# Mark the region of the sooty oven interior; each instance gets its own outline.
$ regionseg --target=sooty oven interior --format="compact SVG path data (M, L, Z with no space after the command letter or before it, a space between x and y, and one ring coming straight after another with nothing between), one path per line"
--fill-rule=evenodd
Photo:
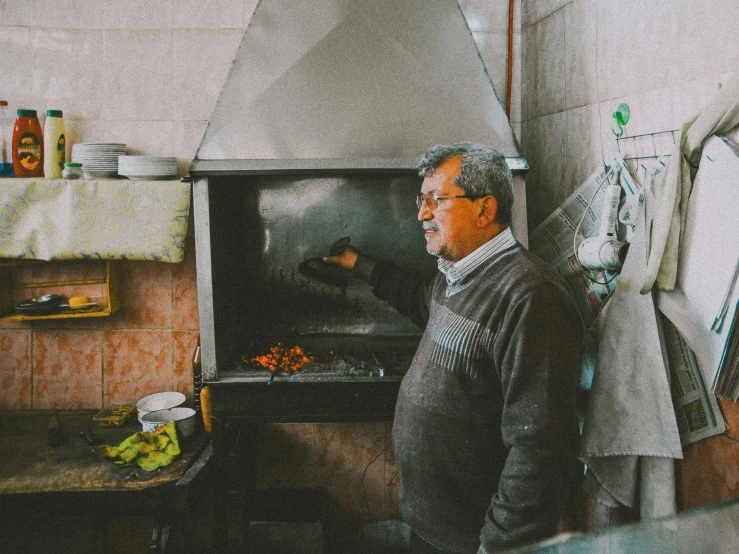
M194 186L198 287L206 381L211 385L215 416L244 416L267 421L342 421L390 419L401 378L409 366L422 330L375 297L367 284L344 275L328 283L308 277L298 268L303 261L327 255L335 241L346 237L360 252L429 274L436 270L435 259L427 254L414 200L420 186L420 179L411 169L373 173L314 173L302 175L224 175L198 179Z

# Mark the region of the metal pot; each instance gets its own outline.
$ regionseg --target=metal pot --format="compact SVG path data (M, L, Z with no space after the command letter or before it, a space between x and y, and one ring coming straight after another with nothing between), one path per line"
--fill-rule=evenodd
M172 391L164 391L150 394L139 399L136 404L139 421L141 421L143 416L154 411L178 407L182 405L186 400L186 396L180 392Z
M193 434L196 428L196 412L194 409L185 407L174 408L159 410L148 413L141 418L142 427L145 432L154 432L159 426L174 420L178 438L186 438Z

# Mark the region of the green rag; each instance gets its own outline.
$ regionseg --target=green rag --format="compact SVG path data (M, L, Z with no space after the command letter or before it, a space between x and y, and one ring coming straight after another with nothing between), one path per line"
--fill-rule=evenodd
M138 432L127 438L117 447L104 445L98 448L97 452L111 458L119 458L113 462L118 465L130 464L134 462L148 472L171 464L180 453L180 449L174 421L171 421L164 425L160 425L155 432Z

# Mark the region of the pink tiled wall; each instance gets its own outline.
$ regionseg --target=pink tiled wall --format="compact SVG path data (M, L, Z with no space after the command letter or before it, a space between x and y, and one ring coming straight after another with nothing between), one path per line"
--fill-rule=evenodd
M196 286L194 240L188 236L184 261L178 264L137 261L122 261L122 309L106 318L49 320L36 322L0 322L0 409L100 408L118 402L134 403L140 397L159 390L178 390L192 398L192 376L191 357L195 347L199 328Z
M160 390L179 390L192 399L192 357L199 330L196 282L194 239L188 236L184 261L178 264L132 261L122 261L122 309L113 316L102 318L0 323L0 409L66 409L99 408L118 402L132 403L142 396ZM362 523L382 519L399 518L394 458L390 445L390 423L369 423L365 424L288 424L267 426L258 461L259 484L268 487L320 487L328 492L336 540L349 542Z
M390 445L391 423L364 423L360 424L275 424L267 426L257 448L256 461L258 486L285 488L320 488L326 491L329 501L328 533L339 552L353 552L357 546L352 543L362 525L372 521L401 518L397 504L398 480L393 452Z

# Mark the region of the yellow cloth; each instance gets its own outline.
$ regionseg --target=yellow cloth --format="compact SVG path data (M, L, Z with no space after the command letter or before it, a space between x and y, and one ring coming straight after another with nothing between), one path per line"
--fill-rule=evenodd
M159 426L156 432L138 432L124 440L118 447L104 445L98 448L99 453L111 458L120 458L113 463L121 465L134 462L148 472L171 464L180 453L180 449L174 421L171 421L165 425Z
M98 258L107 260L118 259L148 260L175 263L183 260L190 205L190 184L176 181L88 180L60 180L33 178L0 178L0 258L54 260Z

